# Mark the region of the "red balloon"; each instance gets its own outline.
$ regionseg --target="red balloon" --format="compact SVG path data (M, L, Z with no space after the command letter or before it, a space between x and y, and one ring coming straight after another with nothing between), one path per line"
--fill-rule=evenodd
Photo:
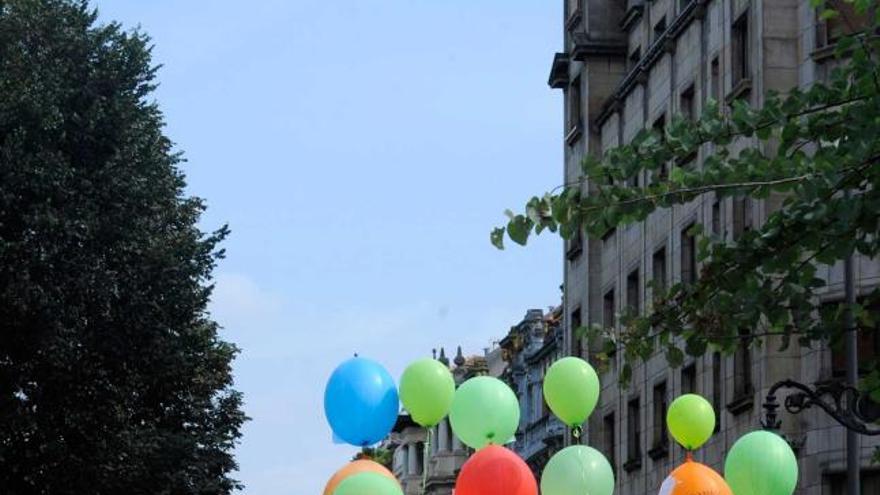
M456 482L454 493L458 495L538 495L538 488L535 478L528 466L518 455L506 448L495 445L489 445L476 452L462 467Z

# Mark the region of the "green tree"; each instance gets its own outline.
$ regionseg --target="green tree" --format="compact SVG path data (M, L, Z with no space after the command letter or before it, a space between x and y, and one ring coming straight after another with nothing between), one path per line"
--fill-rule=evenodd
M155 85L148 38L139 32L124 32L118 24L100 25L86 1L62 0L0 0L0 492L8 494L227 494L239 485L229 474L237 467L231 454L244 419L240 394L233 389L230 365L238 349L218 337L218 326L206 313L213 267L222 254L218 245L227 234L226 227L207 234L196 226L205 204L185 194L181 158L163 132L163 117L151 95Z
M393 457L393 452L388 449L380 447L373 448L369 447L365 447L354 456L352 460L367 459L378 463L390 470L392 469Z
M836 45L837 66L826 81L768 96L759 110L736 100L728 112L711 100L701 118L693 121L677 117L662 134L644 129L628 144L608 151L601 157L588 156L582 163L580 179L539 197L529 199L522 214L508 212L509 222L491 232L491 242L501 250L506 236L524 246L530 236L549 230L569 240L582 228L590 236L600 236L614 228L646 220L653 211L693 201L709 191L721 198L733 196L767 199L776 206L764 224L733 241L721 239L695 225L702 268L697 282L674 284L656 299L645 315L624 314L621 332L583 328L588 335L603 335L607 352L622 347L625 359L622 375L627 380L633 362L650 357L659 347L673 366L680 365L685 354L702 356L709 348L733 351L744 337L756 345L770 338L784 349L793 341L805 347L822 342L839 345L844 334L843 319L844 304L820 305L817 295L827 282L818 276L818 266L834 264L854 252L875 258L880 250L880 84L878 61L880 10L872 17L873 25L860 35L845 37ZM879 332L868 307L880 300L876 290L853 307L859 332ZM880 365L873 361L863 385L880 401ZM713 147L700 168L677 165L703 147ZM874 13L875 0L848 0L859 13ZM814 0L825 19L842 14ZM632 187L639 174L650 179L641 187ZM660 173L662 167L672 167L666 177Z

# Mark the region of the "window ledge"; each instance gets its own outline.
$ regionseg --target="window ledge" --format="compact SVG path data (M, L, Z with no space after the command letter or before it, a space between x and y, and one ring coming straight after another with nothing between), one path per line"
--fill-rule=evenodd
M626 461L623 465L624 470L627 472L632 472L641 468L642 464L641 458L633 458L635 459L630 459Z
M667 458L669 451L668 446L668 442L664 441L653 446L648 452L648 456L653 460L656 461L662 458Z
M571 127L565 137L565 142L570 146L577 142L580 138L583 132L582 128L582 124L579 122Z
M629 31L630 29L642 15L644 6L640 4L630 6L625 15L623 19L620 23L620 27L625 31Z
M743 78L738 82L728 94L725 99L728 104L732 104L736 100L740 99L750 94L752 87L752 82L751 78Z
M752 393L743 393L735 397L731 402L726 405L726 408L731 414L738 415L753 409L754 403L754 398Z
M810 53L811 59L815 62L824 62L830 59L835 58L836 44L828 44L828 45L818 48Z
M812 60L817 63L821 63L836 58L836 51L839 40L835 40L813 50L810 54ZM863 33L854 35L855 38L860 39L867 39L871 41L878 39L877 35L870 36ZM852 53L853 49L851 48L841 55L848 58Z

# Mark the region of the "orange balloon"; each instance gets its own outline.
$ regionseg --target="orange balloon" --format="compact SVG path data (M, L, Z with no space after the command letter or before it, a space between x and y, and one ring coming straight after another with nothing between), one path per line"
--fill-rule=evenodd
M397 481L393 474L386 468L380 464L374 461L365 459L360 459L351 462L336 472L330 479L324 489L323 495L332 495L340 483L349 476L359 473L366 472L375 472L393 480Z
M723 478L715 471L703 464L689 460L674 470L666 479L660 488L659 495L734 495Z

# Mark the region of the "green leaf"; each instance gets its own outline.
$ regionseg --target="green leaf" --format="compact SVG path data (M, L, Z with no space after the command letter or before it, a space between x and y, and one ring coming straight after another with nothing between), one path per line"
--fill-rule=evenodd
M839 16L839 12L835 10L831 9L825 9L820 13L819 18L822 21L826 21L828 20Z
M675 369L679 367L683 364L684 358L684 354L681 349L680 349L673 344L668 345L665 353L667 362L671 368Z
M534 224L531 220L523 215L517 215L512 219L511 219L507 226L507 233L511 240L521 245L526 245L529 235Z
M506 229L502 227L497 228L493 229L490 235L490 240L493 246L500 250L504 250L503 240Z

